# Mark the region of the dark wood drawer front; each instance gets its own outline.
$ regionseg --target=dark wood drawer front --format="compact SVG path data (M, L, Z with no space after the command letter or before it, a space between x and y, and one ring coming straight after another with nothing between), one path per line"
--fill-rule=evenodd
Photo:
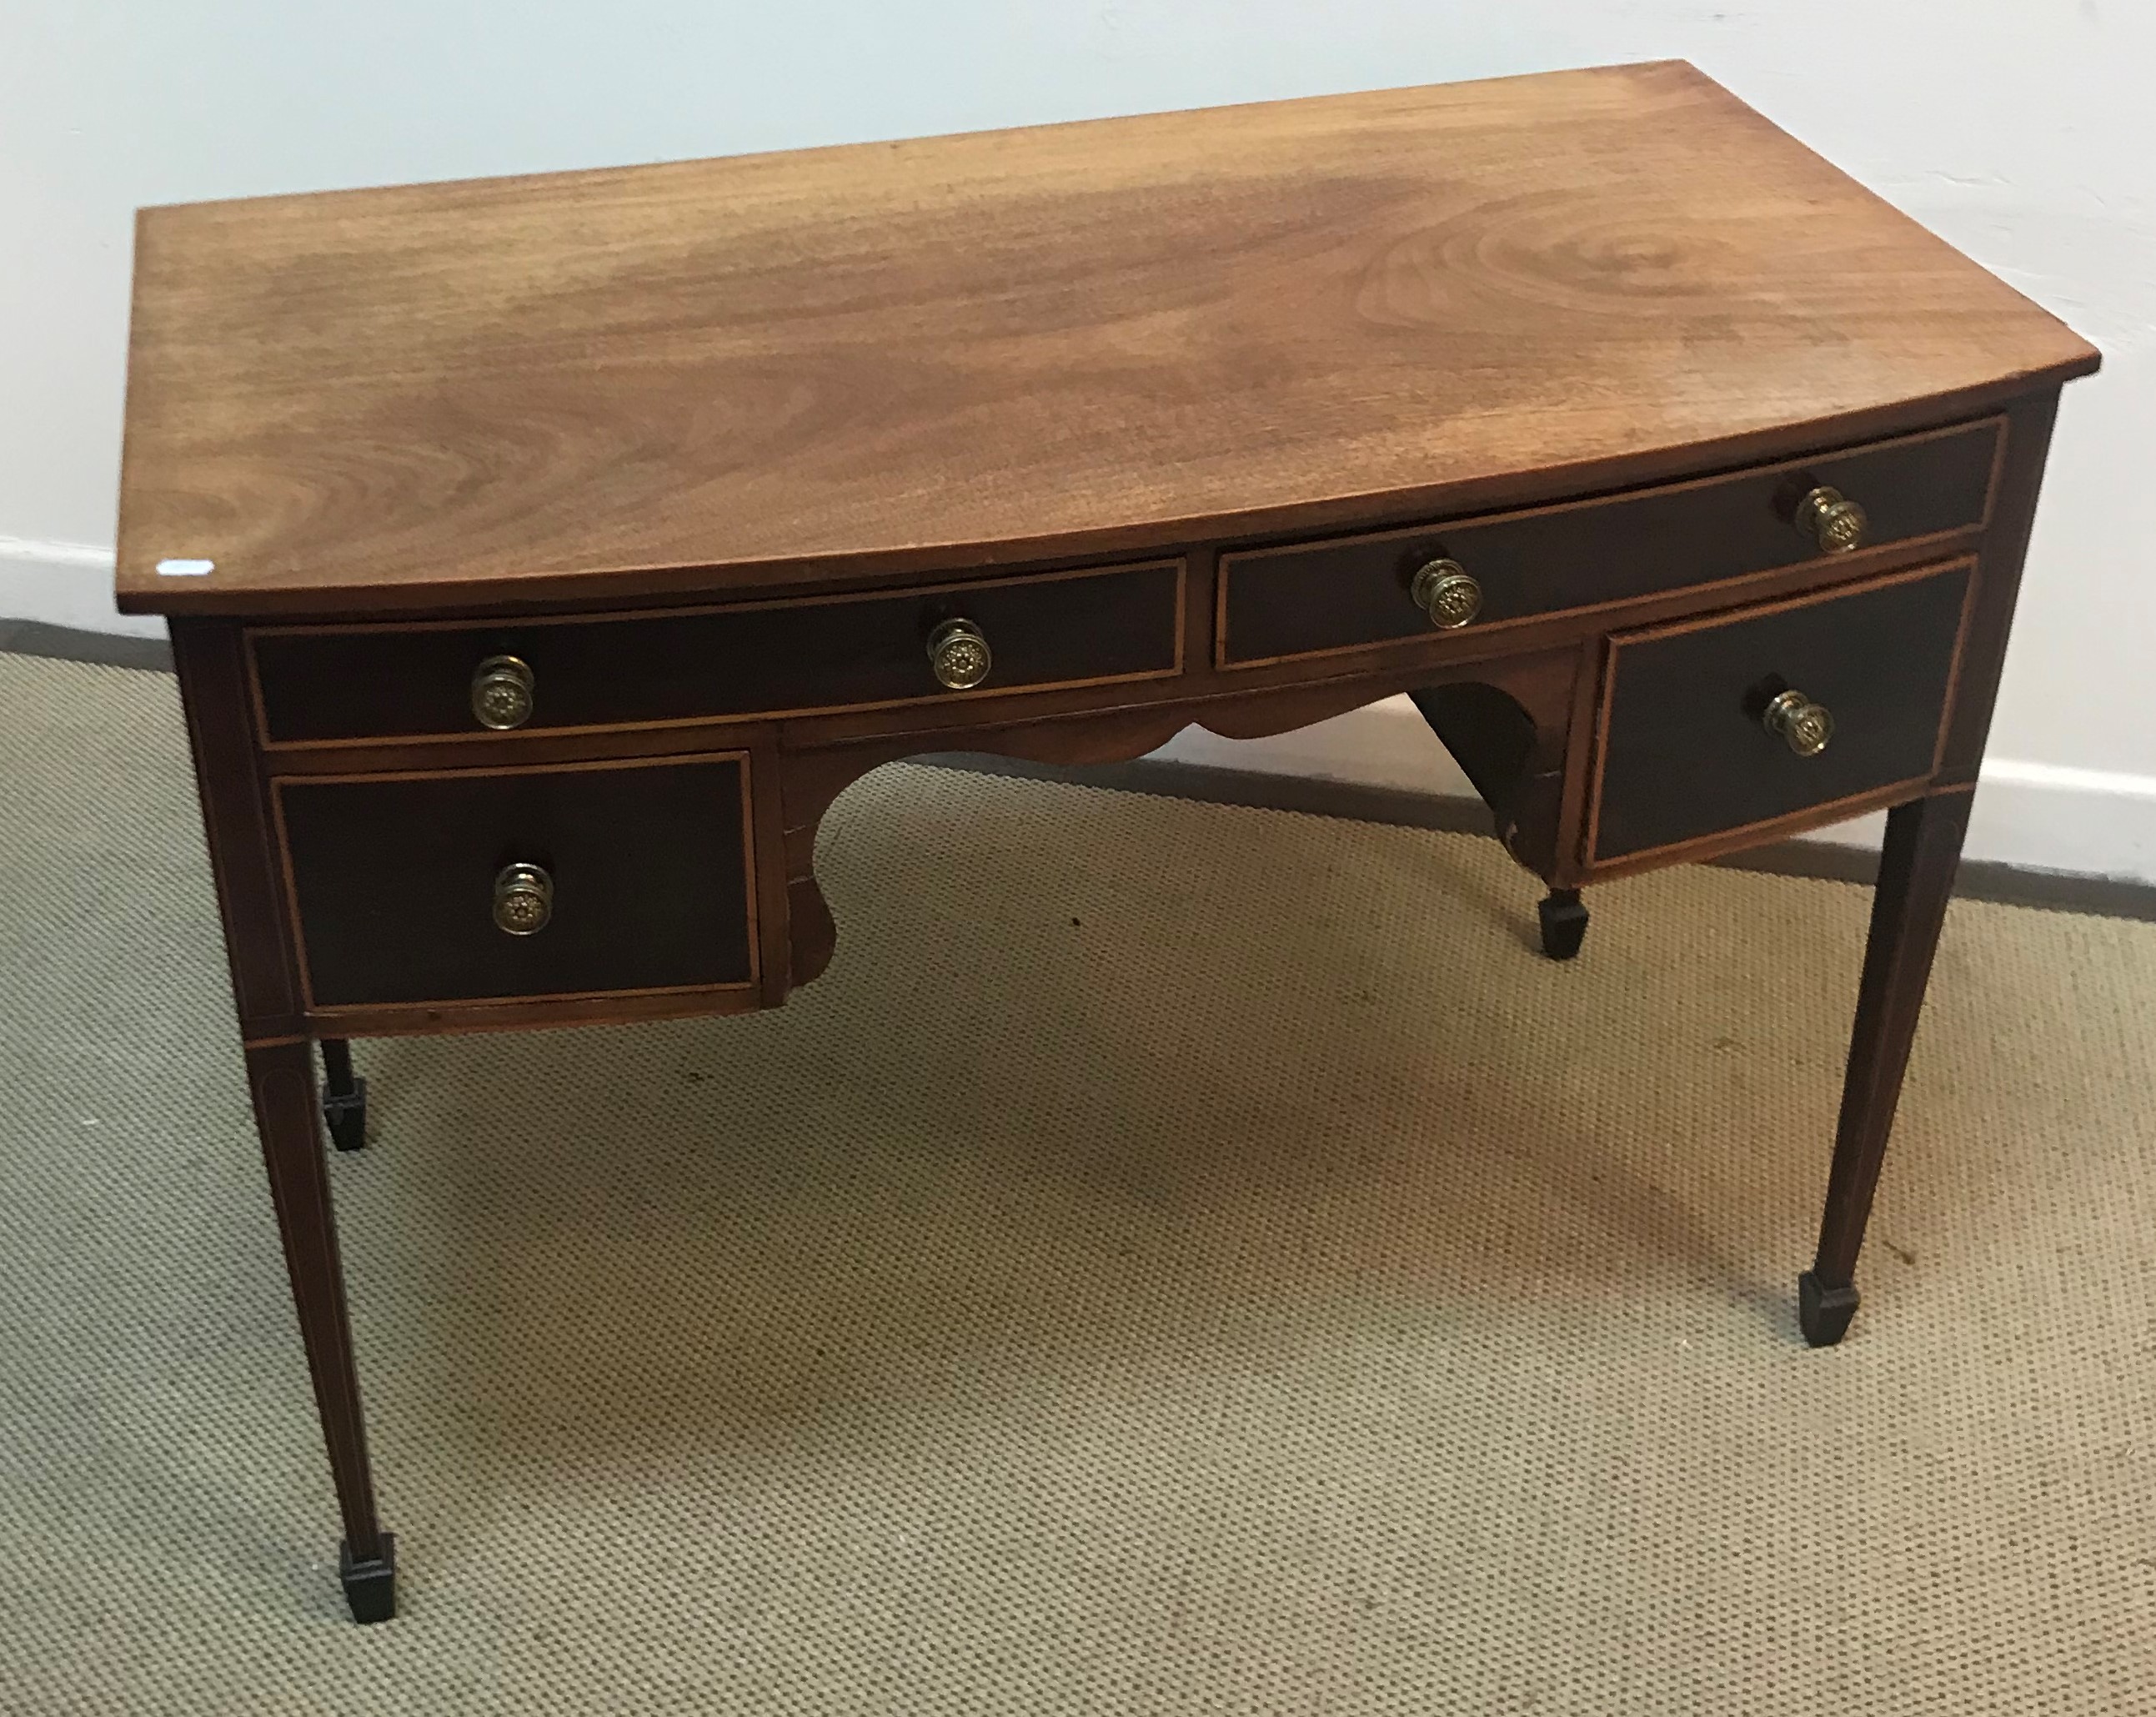
M279 820L290 864L311 1007L327 1008L747 984L754 976L753 871L746 837L747 757L732 753L639 765L573 766L434 774L283 779L276 784ZM495 921L496 880L511 866L538 866L552 886L551 918L536 933L511 934Z
M1464 630L1787 568L1824 555L1791 522L1794 502L1814 486L1831 486L1861 505L1869 517L1865 546L1881 546L1982 525L2001 429L1995 421L1744 473L1612 497L1375 535L1236 553L1223 557L1221 665L1238 666L1434 635L1430 620L1409 594L1415 569L1440 557L1458 562L1481 589L1481 613Z
M259 630L250 638L266 738L274 743L485 733L470 706L474 671L488 658L510 655L527 665L532 676L531 715L518 731L536 732L861 707L1173 673L1180 668L1181 564L1173 563L863 596L607 618L351 628ZM928 658L928 639L944 621L971 619L986 637L993 660L987 680L972 690L952 691L937 682Z
M1614 860L1820 807L1932 774L1951 689L1971 572L1967 563L1745 612L1717 623L1686 623L1618 637L1609 645L1606 724L1601 749L1591 848L1595 861ZM1770 700L1789 690L1830 712L1832 733L1816 755L1801 755L1763 718Z

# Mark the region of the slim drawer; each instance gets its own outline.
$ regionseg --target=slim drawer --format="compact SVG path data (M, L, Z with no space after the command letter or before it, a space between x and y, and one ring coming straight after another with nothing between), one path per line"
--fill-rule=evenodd
M1216 663L1227 669L1431 635L1435 630L1478 629L1782 569L1857 547L1888 547L1984 525L2005 425L1994 420L1686 483L1524 512L1468 518L1406 530L1232 553L1222 557ZM1823 489L1862 509L1861 524L1845 505L1821 517L1800 504Z
M1168 562L877 594L639 614L413 625L256 628L248 638L262 733L270 747L395 738L475 738L501 731L557 732L865 707L1174 675L1182 665L1182 563Z
M1928 778L1936 769L1963 635L1974 567L1966 561L1736 613L1717 620L1683 622L1613 637L1605 661L1602 731L1589 815L1588 850L1591 864L1610 862L1833 806Z
M290 881L307 1005L313 1010L750 986L756 979L757 948L747 754L730 752L647 762L413 774L286 778L275 783L276 821Z

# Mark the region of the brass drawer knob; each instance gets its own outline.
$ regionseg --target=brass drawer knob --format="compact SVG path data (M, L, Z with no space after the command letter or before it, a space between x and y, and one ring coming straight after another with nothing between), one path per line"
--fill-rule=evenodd
M506 866L495 878L493 894L493 919L498 928L512 936L528 936L544 929L551 919L554 887L550 875L540 866L518 863Z
M993 661L989 645L981 630L969 620L962 618L947 620L937 628L928 640L927 651L934 676L942 685L952 690L968 690L979 686L988 677Z
M1867 532L1868 519L1863 506L1832 487L1822 486L1813 488L1797 503L1794 519L1799 530L1815 539L1822 551L1828 553L1850 553L1861 546Z
M1813 757L1825 750L1834 733L1834 720L1829 710L1794 689L1783 691L1767 704L1762 718L1766 730L1784 738L1792 751L1799 757Z
M495 655L481 661L474 673L470 693L471 711L480 725L491 730L507 731L523 726L534 712L535 681L531 668L521 660L510 655Z
M1410 597L1426 614L1433 625L1441 629L1456 629L1471 623L1481 610L1483 594L1479 583L1459 563L1448 558L1430 561L1414 573L1410 586Z

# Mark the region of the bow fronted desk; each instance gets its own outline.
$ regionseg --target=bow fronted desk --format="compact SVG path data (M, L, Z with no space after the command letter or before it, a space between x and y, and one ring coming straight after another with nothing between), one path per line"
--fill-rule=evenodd
M1546 951L1580 949L1584 885L1891 808L1817 1255L1798 1286L1804 1336L1835 1343L1856 1309L1856 1258L1979 769L2059 388L2098 362L2076 335L1681 64L1664 64L770 156L159 208L139 223L117 587L123 609L170 615L259 1128L342 1514L344 1586L362 1620L393 1611L394 1549L375 1511L322 1144L366 1138L349 1038L730 1012L778 1005L832 959L835 931L812 870L819 818L847 784L891 758L956 750L1069 763L1135 758L1194 723L1229 737L1273 734L1407 692L1491 805L1499 839L1540 880Z

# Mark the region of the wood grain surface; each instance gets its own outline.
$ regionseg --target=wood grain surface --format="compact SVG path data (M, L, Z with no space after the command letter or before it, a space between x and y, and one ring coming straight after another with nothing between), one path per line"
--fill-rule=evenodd
M2093 368L2097 355L2068 330L1681 64L1661 64L711 162L150 209L139 225L117 585L128 611L314 613L796 586L1306 529L1607 487L1939 420ZM160 576L166 559L213 561L208 576Z

